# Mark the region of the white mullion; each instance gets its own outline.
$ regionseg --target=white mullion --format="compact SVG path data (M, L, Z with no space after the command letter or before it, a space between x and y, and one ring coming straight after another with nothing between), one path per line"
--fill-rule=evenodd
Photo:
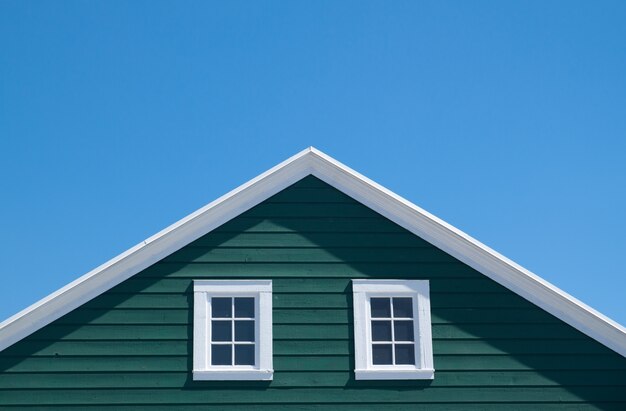
M389 297L390 303L390 307L391 329L391 334L392 356L392 365L396 365L395 352L395 340L394 319L394 304L393 297Z
M235 337L235 319L234 321L235 315L235 297L231 295L231 315L230 319L231 325L231 366L235 366L235 343L234 345Z

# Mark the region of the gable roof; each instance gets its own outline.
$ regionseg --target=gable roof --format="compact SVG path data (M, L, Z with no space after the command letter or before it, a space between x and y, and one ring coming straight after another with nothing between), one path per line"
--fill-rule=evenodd
M437 247L618 353L626 357L626 328L605 316L461 231L314 148L310 147L281 163L161 231L6 320L0 324L0 351L64 315L216 228L308 175L315 176Z

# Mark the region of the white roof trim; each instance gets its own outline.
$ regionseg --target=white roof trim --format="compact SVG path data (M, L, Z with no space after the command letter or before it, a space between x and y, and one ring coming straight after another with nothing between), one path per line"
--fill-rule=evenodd
M0 324L0 351L34 332L209 232L306 176L311 174L329 184L446 252L620 354L626 357L626 328L605 316L459 230L314 148L310 147L198 210L6 320Z

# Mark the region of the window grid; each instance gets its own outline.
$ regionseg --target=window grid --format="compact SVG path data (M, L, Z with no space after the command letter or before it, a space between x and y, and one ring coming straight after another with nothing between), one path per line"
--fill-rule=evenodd
M224 365L229 366L245 365L246 366L256 364L256 354L254 354L254 360L252 364L236 364L236 347L245 345L252 346L256 345L256 337L254 334L251 341L237 341L235 325L237 321L252 321L254 329L256 330L255 317L243 316L237 316L236 313L235 301L239 298L252 298L250 297L241 297L234 296L230 297L211 297L210 307L211 305L210 323L212 328L213 323L218 322L230 322L230 341L219 341L215 340L212 334L210 344L212 346L231 346L231 355L230 364ZM217 317L213 315L213 299L230 299L230 317L223 316ZM211 358L212 365L216 365L213 358Z
M395 297L391 296L381 297L370 297L370 317L372 345L372 362L374 362L373 355L375 345L391 345L391 363L387 365L407 365L406 362L398 364L396 362L396 345L415 346L414 314L412 311L413 301L413 297ZM396 332L396 321L411 321L411 327L413 330L413 336L411 340L405 340L397 341L395 336ZM390 330L391 340L378 340L374 341L374 321L388 322L390 325ZM372 300L389 300L389 316L374 316L372 312L373 309L371 304ZM406 299L410 300L411 313L412 317L398 316L395 315L395 301L400 299ZM415 364L414 356L414 352L411 364ZM378 364L383 365L383 363Z

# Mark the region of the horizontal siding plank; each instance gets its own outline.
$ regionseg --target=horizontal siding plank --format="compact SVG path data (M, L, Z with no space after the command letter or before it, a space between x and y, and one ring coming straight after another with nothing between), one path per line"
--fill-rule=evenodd
M45 329L30 335L29 340L35 341L56 339L65 340L83 340L88 339L97 340L191 340L192 327L185 324L181 325L88 325L77 327L70 325L53 325L49 326ZM296 336L301 339L348 339L351 334L349 325L330 324L323 327L308 325L274 325L273 330L274 339L292 338Z
M548 339L552 338L559 339L586 339L584 335L572 327L565 324L533 324L525 326L518 324L507 324L468 324L461 326L450 324L438 324L432 326L432 330L433 338L442 339L457 339L464 338L471 339L476 338L487 339L485 338L493 339L497 338L504 339L530 339L543 338Z
M356 203L356 201L347 195L333 188L302 188L300 189L284 190L267 199L264 203L308 203L312 204L319 203Z
M112 356L191 355L192 350L191 341L185 340L76 340L29 340L5 350L3 356ZM581 340L550 340L546 339L530 340L435 340L433 347L435 354L485 355L552 354L609 355L611 351L604 347ZM344 339L329 340L275 339L273 344L274 348L274 355L295 355L299 356L316 355L354 355L352 340ZM332 335L331 331L326 335Z
M282 232L307 233L339 233L343 232L358 233L391 233L406 232L405 229L381 217L375 218L357 218L335 217L305 218L292 218L276 217L270 219L266 218L250 217L240 216L215 229L214 232L244 233L251 233L255 232L262 233Z
M154 324L170 325L175 324L186 324L192 322L192 312L186 309L94 309L79 308L67 314L54 322L55 325L131 325Z
M338 411L405 411L411 403L382 403L368 402L367 404L337 403L326 403L322 404L306 403L293 404L289 403L254 404L222 404L216 405L206 404L139 404L127 405L121 404L109 405L89 405L89 411L141 411L145 410L152 411L171 411L174 405L177 411L217 410L222 411L244 410L249 411L274 411L278 409L288 411L326 411L330 409ZM535 411L539 409L547 411L583 411L588 410L623 411L626 406L626 402L599 402L595 404L554 402L544 402L527 403L511 402L506 404L507 411ZM52 411L83 410L85 405L72 405L65 404L58 406L24 405L4 406L8 409L35 409L39 411ZM503 403L476 402L462 404L462 409L470 411L483 411L502 410ZM446 411L459 409L458 404L444 403L429 403L427 407L428 411Z
M191 321L190 312L185 309L117 309L113 310L103 309L78 309L56 321L56 325L90 325L161 324L165 325L176 324L186 324ZM274 324L350 324L351 311L343 309L312 309L308 310L294 309L274 309L273 314Z
M207 235L190 244L195 247L228 247L235 248L258 247L291 247L314 248L328 247L332 248L343 247L369 247L394 248L398 247L413 248L433 247L429 243L408 232L378 233L312 233L304 234L289 232L261 233L242 233L236 234L215 232Z
M531 403L541 401L575 402L617 400L624 400L623 387L606 387L590 386L573 388L553 387L459 387L454 390L454 398L450 398L450 390L446 388L431 387L427 390L367 389L348 389L326 388L321 392L317 389L296 388L288 390L274 389L256 390L234 389L207 390L193 389L133 389L91 390L87 389L75 390L29 390L27 395L20 391L10 390L2 392L2 400L4 404L36 404L34 398L49 404L115 404L150 403L159 404L165 402L172 404L220 404L235 403L239 404L280 403L329 403L342 402L353 403L384 402L445 403L484 402L487 398L494 403L506 403L511 401Z
M164 372L168 371L189 372L190 364L190 356L160 356L144 357L140 356L102 357L31 357L25 360L20 358L0 357L0 368L5 372L151 372ZM518 355L514 356L484 355L436 355L434 368L438 371L488 371L563 370L626 370L624 361L615 361L615 357L610 355L605 356L599 355L590 356L570 355ZM275 356L274 367L276 371L351 371L354 367L352 356Z
M192 327L184 325L87 325L80 327L69 325L58 325L54 324L43 330L30 336L28 340L42 340L59 339L66 340L87 339L110 340L185 340L190 338ZM463 327L445 324L433 324L432 329L433 339L544 339L548 342L552 339L564 339L568 340L585 339L583 335L569 326L558 324L535 324L526 327L508 324L483 324L467 325ZM306 324L276 324L273 328L274 339L342 339L347 340L352 338L351 326L342 324L328 324L323 326Z
M501 323L528 324L563 324L558 319L538 308L532 307L527 309L520 309L516 308L506 309L482 308L434 308L431 313L431 324L478 324ZM352 324L352 310L338 309L274 309L274 324Z
M135 277L166 278L186 278L191 279L214 278L281 278L285 277L294 278L300 277L317 278L412 278L484 278L484 276L471 268L459 262L439 263L399 263L395 262L383 263L371 263L355 265L340 263L258 263L248 262L244 264L222 263L170 263L160 262L143 271Z
M161 324L186 324L191 321L191 312L186 309L90 309L80 308L66 315L54 323L59 325L82 324L88 325ZM552 324L557 323L561 321L538 308L520 309L489 309L456 308L450 309L441 308L433 310L431 314L431 320L433 324L464 324L503 323L528 324L545 323ZM352 311L344 309L273 309L273 319L275 324L350 324L352 320Z
M352 293L352 280L345 278L277 278L272 280L272 288L274 293ZM110 290L115 293L193 293L193 280L188 279L172 278L162 279L158 281L148 278L131 278ZM507 292L507 289L491 280L486 278L471 278L469 279L460 279L441 281L434 280L430 282L430 291L434 293L467 293L471 292L494 293L500 293Z
M193 382L189 372L127 373L114 372L110 373L74 373L41 374L23 373L0 374L0 389L52 389L91 388L175 388L185 386L207 387L212 389L233 387L233 382ZM626 370L606 370L591 379L587 371L567 370L563 371L437 371L435 379L430 382L430 386L437 387L521 386L593 386L597 385L618 386L626 387ZM277 371L269 386L274 388L307 387L415 387L415 381L355 381L352 372L344 371L325 372L301 371ZM258 388L261 383L254 381L238 381L235 385L240 388L247 387Z
M558 354L603 355L611 355L611 351L604 347L589 343L584 340L547 340L540 340L436 340L433 345L434 353L438 355L448 354L477 355ZM354 355L352 344L352 340L334 340L320 341L310 340L306 341L300 340L279 340L274 342L274 354L279 355Z
M317 263L361 263L393 261L398 262L423 262L427 263L438 262L455 262L455 259L442 251L434 248L404 248L400 249L370 248L329 248L319 249L297 248L236 248L187 247L170 255L161 261L166 262L183 263L196 262L234 263L261 262L273 263L280 262Z
M100 296L85 304L84 308L152 308L156 309L167 308L178 308L182 309L192 307L192 294L116 294L111 292ZM533 306L529 302L511 293L495 294L485 294L473 293L467 294L431 293L431 308L482 308L486 307L501 308L507 307L514 308L521 308ZM283 294L273 293L273 304L275 308L351 308L352 294Z
M65 372L76 372L80 373L99 372L169 372L173 371L180 372L188 372L190 364L189 357L185 356L168 356L134 357L57 357L53 358L43 357L31 357L26 360L7 357L0 357L0 369L4 372L15 373L25 372L32 373Z
M477 309L471 308L434 308L431 313L431 324L477 324L500 323L531 324L558 324L562 322L540 309L532 307L527 309L505 309L481 308ZM273 313L275 324L352 324L352 311L343 309L275 309Z
M283 218L317 218L321 217L325 218L334 217L359 218L382 218L381 215L369 208L357 202L347 203L307 203L303 202L296 205L292 204L278 203L262 203L245 212L242 216L248 218L272 218L276 217Z

